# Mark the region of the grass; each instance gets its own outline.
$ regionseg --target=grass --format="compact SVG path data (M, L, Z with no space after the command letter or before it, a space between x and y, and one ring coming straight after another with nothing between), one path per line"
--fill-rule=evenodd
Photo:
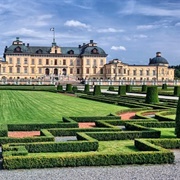
M47 122L52 122L59 121L64 116L104 116L110 113L115 113L123 109L128 109L127 107L123 107L104 103L87 100L80 98L67 96L62 94L46 92L34 91L22 91L0 90L0 123L27 123L44 122L49 123Z
M153 128L153 129L161 131L161 138L176 138L176 136L174 132L175 130L175 128Z

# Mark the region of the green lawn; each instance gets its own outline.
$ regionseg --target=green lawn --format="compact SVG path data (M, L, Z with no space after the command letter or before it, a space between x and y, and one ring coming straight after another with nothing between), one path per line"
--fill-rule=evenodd
M102 116L106 115L110 113L115 113L123 109L128 109L127 107L123 107L104 103L93 101L83 99L75 97L72 97L57 93L44 92L34 91L22 91L0 90L0 123L23 123L46 122L50 122L57 121L61 120L62 116Z
M176 136L174 132L175 132L175 128L153 128L153 129L162 131L161 132L161 138L175 138Z

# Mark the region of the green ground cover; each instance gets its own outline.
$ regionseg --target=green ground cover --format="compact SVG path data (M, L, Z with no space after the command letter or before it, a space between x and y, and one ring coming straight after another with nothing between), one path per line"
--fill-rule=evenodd
M175 130L175 128L153 128L153 129L161 131L161 138L176 138L176 136L174 132Z
M24 123L47 122L45 123L51 122L60 121L63 116L104 116L110 113L115 113L123 109L128 109L127 107L123 107L104 103L87 100L80 98L75 97L67 96L63 94L46 92L34 91L22 91L0 90L0 123Z

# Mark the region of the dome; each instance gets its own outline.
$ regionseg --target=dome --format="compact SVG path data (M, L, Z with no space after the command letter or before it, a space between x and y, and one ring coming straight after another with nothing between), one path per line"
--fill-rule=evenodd
M106 55L105 51L101 48L96 46L90 47L89 46L84 48L83 48L81 52L81 54L88 55L97 54L102 55Z
M162 57L160 52L157 52L156 55L156 57L155 57L151 59L150 58L149 65L168 65L169 64L167 60L166 59Z

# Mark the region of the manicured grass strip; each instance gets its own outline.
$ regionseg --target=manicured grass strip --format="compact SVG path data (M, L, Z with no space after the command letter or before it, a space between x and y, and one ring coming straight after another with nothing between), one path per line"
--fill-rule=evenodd
M83 98L72 97L57 93L44 92L34 91L18 91L2 90L0 93L0 123L6 124L15 123L27 123L44 122L48 123L49 122L56 122L61 120L63 116L105 116L111 113L115 113L123 109L129 109L125 107L113 105L82 99Z
M159 131L161 131L161 138L175 138L176 137L175 134L175 128L152 128Z

